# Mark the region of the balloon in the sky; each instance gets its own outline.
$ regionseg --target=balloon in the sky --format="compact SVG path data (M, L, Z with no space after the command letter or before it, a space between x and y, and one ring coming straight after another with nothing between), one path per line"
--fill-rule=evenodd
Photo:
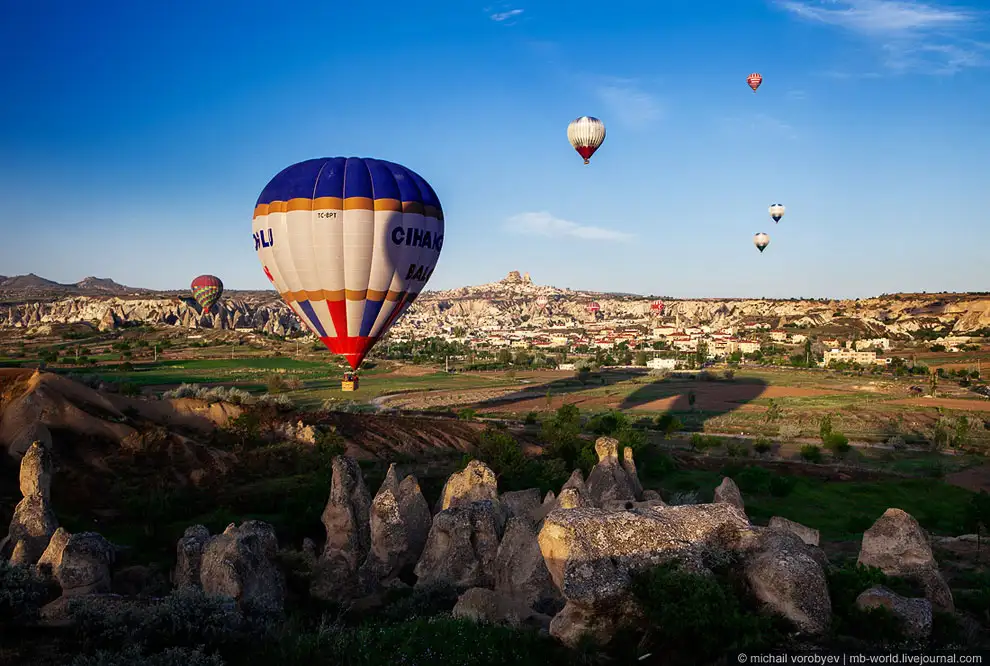
M592 302L587 305L587 311L592 314L596 313L600 311L600 305L596 302Z
M223 283L218 277L211 275L201 275L193 280L190 287L193 297L205 312L210 310L219 300L223 292Z
M658 315L662 314L664 310L664 303L660 300L654 300L651 304L651 311Z
M769 212L771 217L775 222L779 222L784 215L785 211L785 207L782 205L777 203L773 203L769 208Z
M769 236L765 233L759 233L755 234L754 239L754 243L761 253L762 253L769 244L770 240Z
M571 144L584 160L584 164L589 164L590 158L601 145L605 138L606 132L602 121L595 117L583 116L574 120L568 125L567 132L568 139Z
M760 86L762 82L763 77L758 73L751 73L747 78L747 82L749 86L753 90L754 94Z
M412 304L433 273L443 245L444 217L439 199L430 185L420 176L404 166L378 159L333 157L313 159L291 165L272 178L256 201L252 228L255 248L267 277L300 319L332 352L344 356L354 371L376 342Z

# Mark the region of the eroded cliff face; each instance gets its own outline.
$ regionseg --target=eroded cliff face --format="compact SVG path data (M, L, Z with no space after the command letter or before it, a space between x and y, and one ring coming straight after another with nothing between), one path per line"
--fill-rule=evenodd
M723 299L665 300L666 309L660 325L729 327L763 322L774 328L789 324L819 327L834 325L855 328L867 335L907 338L918 329L938 329L961 335L990 326L990 296L955 294L898 294L859 300L797 300ZM593 300L602 307L597 320L657 325L657 320L650 320L650 298L577 291L534 284L528 276L513 272L504 281L423 294L392 329L397 333L422 335L460 327L466 330L565 327L581 328L595 320L585 308ZM130 323L190 328L249 329L282 335L301 328L299 320L274 292L225 297L213 313L204 314L193 300L169 295L135 298L81 296L0 306L0 327L33 327L48 324L88 322L106 330ZM542 295L550 301L542 310L535 302Z
M226 298L210 313L203 313L201 308L191 300L174 297L130 299L121 298L77 297L0 306L0 327L17 327L30 328L47 324L65 324L83 322L94 324L105 330L129 324L142 324L191 328L230 329L243 328L281 335L300 328L300 323L292 311L272 293L272 297L244 298Z

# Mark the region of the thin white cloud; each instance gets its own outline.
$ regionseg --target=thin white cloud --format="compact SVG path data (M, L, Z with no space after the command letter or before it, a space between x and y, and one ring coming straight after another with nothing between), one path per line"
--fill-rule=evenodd
M965 37L965 33L981 28L982 14L974 11L911 0L777 0L776 4L796 16L806 20L839 27L873 41L879 47L885 68L898 73L917 71L931 74L950 75L969 67L988 65L987 55L990 45ZM854 75L847 78L861 78Z
M719 118L719 121L724 131L736 136L757 134L763 136L774 134L792 140L798 139L798 134L794 127L788 123L772 116L762 113L757 113L751 115Z
M571 237L586 240L611 241L626 241L632 239L632 235L627 233L595 226L583 225L556 217L549 213L550 212L528 212L515 215L506 220L505 227L511 232L524 235L551 237Z
M522 9L516 8L504 11L491 14L490 17L493 21L499 22L503 22L514 17L521 15L525 11Z
M610 112L610 116L633 128L643 128L662 117L663 113L663 108L656 96L640 88L636 81L631 79L607 78L598 83L595 88L595 93Z

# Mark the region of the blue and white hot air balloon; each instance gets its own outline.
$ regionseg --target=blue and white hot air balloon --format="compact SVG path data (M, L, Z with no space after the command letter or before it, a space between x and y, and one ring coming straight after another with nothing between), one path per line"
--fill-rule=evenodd
M343 355L355 372L374 344L412 304L433 273L443 245L444 219L440 201L431 186L420 175L401 165L379 159L334 157L305 160L280 171L264 188L256 203L252 227L255 249L268 279L309 330L316 334L332 353Z

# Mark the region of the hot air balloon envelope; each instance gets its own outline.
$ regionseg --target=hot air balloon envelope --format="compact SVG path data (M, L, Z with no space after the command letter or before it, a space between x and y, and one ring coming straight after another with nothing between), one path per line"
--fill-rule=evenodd
M584 160L584 164L589 164L590 158L601 145L605 138L606 133L604 124L597 117L583 116L574 120L568 125L567 132L568 139L571 144Z
M775 203L769 207L769 212L772 219L777 223L783 217L785 212L785 208L783 205Z
M762 82L762 76L758 73L751 73L747 78L747 82L749 86L753 90L754 94L760 86Z
M754 235L754 243L761 253L762 253L769 244L770 240L769 236L765 233L758 233Z
M193 280L190 287L193 297L204 311L208 311L218 302L222 295L223 291L223 283L218 277L211 275L201 275Z
M355 371L372 347L414 301L434 271L443 244L444 219L440 201L431 186L418 174L399 164L376 159L333 157L307 160L287 167L271 180L257 199L252 227L254 246L266 276L307 328L334 353L343 355Z

